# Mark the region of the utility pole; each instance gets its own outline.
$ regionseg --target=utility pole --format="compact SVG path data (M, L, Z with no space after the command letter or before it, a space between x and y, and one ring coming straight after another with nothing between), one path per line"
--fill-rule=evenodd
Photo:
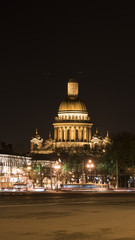
M56 180L57 182L56 191L58 191L58 182L59 178L58 174L58 170L56 170Z
M51 162L50 169L50 175L51 187L51 191L52 189L52 164Z
M119 186L118 175L118 159L116 157L116 188L120 187Z
M82 162L82 183L84 183L84 159Z

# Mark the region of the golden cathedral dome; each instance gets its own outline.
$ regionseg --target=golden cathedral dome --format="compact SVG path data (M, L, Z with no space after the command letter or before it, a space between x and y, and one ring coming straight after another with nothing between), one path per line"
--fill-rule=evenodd
M69 97L63 101L62 102L59 107L59 111L58 109L59 112L64 111L80 111L87 112L87 109L85 105L82 100L77 97L78 98L74 97L76 98L70 97Z

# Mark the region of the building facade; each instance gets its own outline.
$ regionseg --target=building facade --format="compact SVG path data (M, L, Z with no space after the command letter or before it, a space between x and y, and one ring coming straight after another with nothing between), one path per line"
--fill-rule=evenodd
M17 183L26 183L28 178L28 174L27 169L30 165L31 167L31 157L22 156L7 154L0 154L0 188L4 188L13 187L14 184Z

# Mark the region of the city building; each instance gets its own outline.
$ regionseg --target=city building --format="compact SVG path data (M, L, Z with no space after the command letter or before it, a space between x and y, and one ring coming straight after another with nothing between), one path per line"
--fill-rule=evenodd
M87 146L91 152L91 149L104 148L106 144L111 142L108 131L105 138L101 137L97 128L95 133L92 137L92 128L93 124L88 114L87 108L83 101L78 97L79 93L79 85L76 79L71 78L68 82L67 87L67 98L62 101L58 109L58 113L55 119L53 124L54 130L53 139L49 132L49 138L44 141L42 137L39 134L37 128L35 134L30 141L30 152L27 156L23 156L13 155L12 146L2 143L2 148L0 156L0 188L6 188L13 187L14 183L27 184L30 177L30 171L31 171L34 186L40 185L44 185L46 189L52 189L56 187L58 180L58 171L57 166L58 158L60 162L59 149L67 149L77 147L82 147ZM34 166L36 169L34 173Z
M0 154L0 190L1 188L5 188L14 187L12 186L16 183L21 183L26 184L29 176L28 175L28 170L31 165L31 157L21 156L9 154Z

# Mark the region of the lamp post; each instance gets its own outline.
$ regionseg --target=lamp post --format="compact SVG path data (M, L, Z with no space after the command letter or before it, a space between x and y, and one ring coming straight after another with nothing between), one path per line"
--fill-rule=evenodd
M51 187L51 191L52 189L52 163L51 161L50 168L50 175Z
M92 182L92 170L94 167L94 163L93 165L92 160L88 160L88 162L86 166L88 170L89 168L90 172L90 179Z
M17 173L18 177L17 181L19 184L20 180L20 175L21 169L17 168Z
M29 179L30 179L30 176L31 166L27 166L27 170Z
M82 184L84 184L84 159L82 162Z
M0 162L0 188L2 188L2 176L3 164L4 163Z
M58 173L61 167L61 165L57 160L56 163L54 166L54 168L56 172L56 189L58 192L58 179L59 181L58 177Z
M120 187L119 186L119 182L118 179L119 181L118 176L118 159L116 159L116 188Z

